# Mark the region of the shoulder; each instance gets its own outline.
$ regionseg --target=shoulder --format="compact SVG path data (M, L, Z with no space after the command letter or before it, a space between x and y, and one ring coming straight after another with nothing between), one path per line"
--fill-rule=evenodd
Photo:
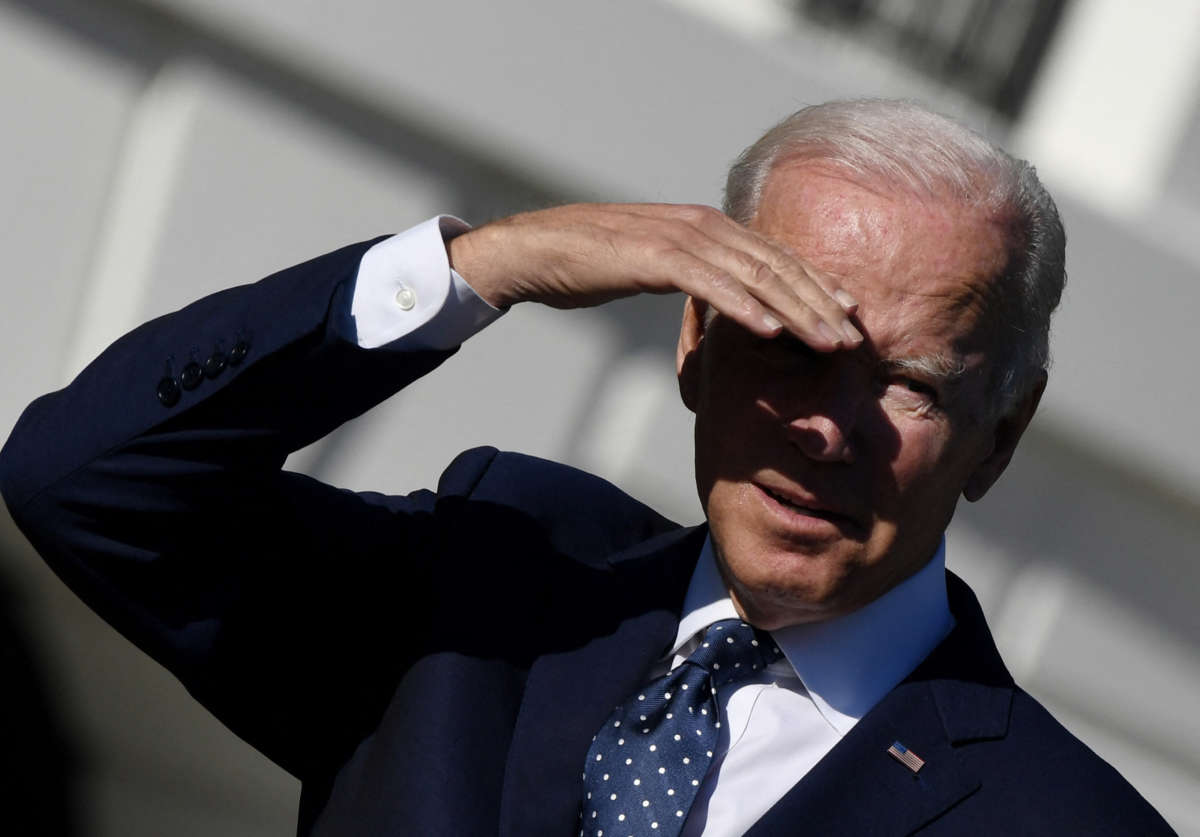
M954 809L954 813L928 828L931 834L952 833L966 821L988 825L976 833L1172 835L1171 827L1121 774L1065 727L1040 702L1014 682L1000 658L977 601L965 583L948 572L948 591L957 626L918 671L918 679L931 679L941 721L945 724L962 768L979 779L979 789Z
M536 530L556 552L566 553L586 561L599 558L680 527L605 479L568 465L520 453L500 451L491 447L479 447L462 452L450 463L440 479L436 495L440 513L473 526L490 526L498 531L516 528Z
M1150 803L1112 766L1063 726L1044 706L1017 685L1004 690L1011 697L1002 730L979 728L979 738L955 740L954 747L959 772L979 783L970 795L920 833L932 835L953 835L965 833L1051 835L1099 834L1129 837L1165 837L1176 834ZM940 706L946 721L946 705Z
M1117 770L1072 733L1037 700L1018 685L1014 692L1007 745L1010 776L1023 776L1022 783L1039 788L1031 795L1045 807L1047 817L1052 810L1055 822L1077 827L1089 823L1109 834L1167 835L1175 833L1150 804Z

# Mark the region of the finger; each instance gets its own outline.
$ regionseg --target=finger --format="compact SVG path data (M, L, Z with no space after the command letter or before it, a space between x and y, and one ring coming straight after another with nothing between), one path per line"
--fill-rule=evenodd
M744 284L748 291L783 322L786 328L815 346L818 333L826 340L841 340L852 345L860 344L863 338L848 318L857 309L857 301L831 278L818 273L765 238L733 221L715 209L700 206L642 205L628 207L627 211L641 215L651 224L661 223L665 218L671 221L662 234L675 237L683 248L714 264Z
M815 310L823 321L846 338L849 343L857 346L863 338L848 318L857 310L857 300L830 276L818 271L763 236L742 226L723 215L714 222L710 219L705 232L732 249L746 254L752 261L746 263L745 269L762 291L761 300L790 320L789 315L806 320L801 305ZM769 270L761 268L764 263Z
M756 251L773 262L740 248L746 245L746 239L727 236L725 242L715 240L690 227L686 232L675 232L682 238L681 249L709 263L741 285L742 289L762 305L788 330L816 349L831 350L847 345L858 345L862 339L840 304L806 274L788 277L784 273L789 261L764 246L755 246Z
M753 294L742 281L712 263L685 250L676 250L664 266L672 272L674 287L710 305L719 313L738 323L753 333L765 337L775 337L787 326L776 313ZM814 349L821 351L833 351L845 346L846 338L824 322L816 312L806 307L803 312L793 317L792 331Z
M851 315L857 311L858 302L850 292L843 288L837 279L830 274L817 270L810 264L792 253L786 248L758 232L739 225L731 219L727 219L728 223L736 227L739 232L756 240L762 249L760 257L767 259L782 273L798 271L806 278L814 283L839 304L844 312Z

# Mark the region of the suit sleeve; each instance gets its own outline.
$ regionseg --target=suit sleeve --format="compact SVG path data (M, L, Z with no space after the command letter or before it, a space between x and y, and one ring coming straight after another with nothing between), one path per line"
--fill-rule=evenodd
M421 618L419 591L433 553L435 496L427 491L396 498L341 491L281 469L286 456L376 404L443 361L453 350L408 352L361 348L337 326L367 242L334 252L247 286L220 292L136 329L113 344L66 388L38 399L22 415L0 456L0 487L13 519L59 576L102 617L177 675L191 692L237 733L300 778L343 759L380 713L406 660L385 638L395 630L396 600L403 598L406 614Z

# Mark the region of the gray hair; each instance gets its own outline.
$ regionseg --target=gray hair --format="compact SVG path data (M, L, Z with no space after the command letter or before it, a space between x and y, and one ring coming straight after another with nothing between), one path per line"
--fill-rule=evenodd
M1029 392L1049 365L1049 325L1065 284L1065 235L1054 201L1039 181L1032 164L1013 157L977 133L914 102L874 99L830 102L805 108L781 121L741 154L728 172L724 208L726 214L744 225L754 219L768 176L781 160L817 159L847 171L849 176L899 189L920 199L945 200L983 209L1006 222L1010 230L1009 260L999 278L994 316L999 354L993 382L996 399L992 413L1004 413L1021 396Z

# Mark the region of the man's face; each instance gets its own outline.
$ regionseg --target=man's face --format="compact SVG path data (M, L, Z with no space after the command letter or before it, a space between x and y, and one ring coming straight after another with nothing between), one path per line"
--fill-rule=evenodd
M752 228L833 278L860 301L857 318L866 341L859 349L820 355L789 336L761 340L720 316L704 328L700 311L691 302L681 338L681 388L696 417L696 474L722 573L741 613L767 629L839 615L861 607L915 572L932 556L963 489L975 500L1000 473L1023 426L1009 439L987 415L990 339L984 318L993 279L1006 265L1006 231L981 213L956 205L938 205L857 185L818 163L782 163L770 177Z

